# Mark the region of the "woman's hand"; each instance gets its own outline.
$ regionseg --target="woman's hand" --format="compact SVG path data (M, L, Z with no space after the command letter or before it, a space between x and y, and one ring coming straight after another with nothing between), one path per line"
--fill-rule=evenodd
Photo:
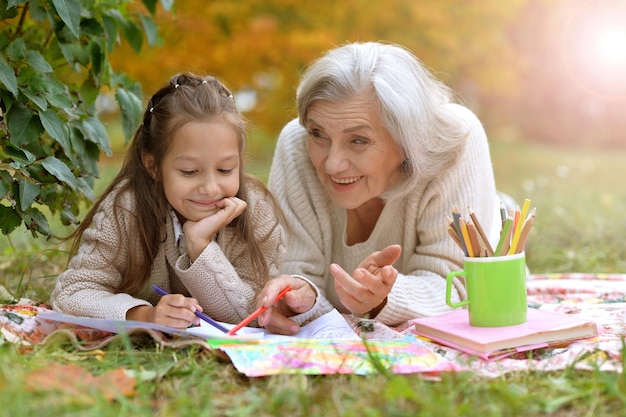
M336 264L331 264L330 271L335 279L335 288L339 298L344 306L353 314L362 315L373 312L377 313L383 307L387 297L395 282L398 272L392 265L401 255L401 245L390 245L382 250L373 253L363 260L352 276Z
M126 320L134 320L154 323L160 325L181 329L187 328L191 325L200 325L200 320L195 314L196 310L202 312L202 308L195 299L186 297L181 294L170 294L162 296L157 306L137 306L127 311Z
M298 333L300 329L297 323L296 323L288 317L305 312L311 309L315 303L316 299L316 293L309 283L304 280L288 275L283 275L269 280L257 298L258 302L258 306L265 306L269 308L258 317L258 324L273 333L288 335L292 335ZM279 292L288 286L292 289L284 295L278 302L273 303Z
M217 232L230 223L244 211L247 206L246 202L236 197L224 198L216 204L220 209L215 213L198 221L187 220L183 225L183 229L186 241L187 252L192 262L197 258L212 240Z

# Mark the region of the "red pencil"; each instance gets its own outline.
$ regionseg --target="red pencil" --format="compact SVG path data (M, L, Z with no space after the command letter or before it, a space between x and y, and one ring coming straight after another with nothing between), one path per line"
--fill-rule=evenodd
M265 306L261 306L238 324L226 333L229 335L233 335L239 330L244 327L251 322L256 318L263 312L269 308ZM285 294L291 290L291 286L287 286L278 294L274 301L274 303L278 302Z

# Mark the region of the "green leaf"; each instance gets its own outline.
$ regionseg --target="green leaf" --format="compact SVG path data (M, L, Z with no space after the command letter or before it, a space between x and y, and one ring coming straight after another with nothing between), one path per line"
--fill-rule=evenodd
M35 21L41 22L47 19L49 17L48 16L45 9L39 4L41 2L35 1L30 1L29 4L29 12Z
M142 45L143 40L143 36L141 31L139 27L133 22L125 19L122 23L122 32L124 36L136 53L140 53Z
M49 73L53 71L53 69L47 61L38 51L32 50L28 50L26 54L26 58L28 63L36 70L43 73Z
M64 148L69 149L69 143L67 139L67 132L64 124L61 119L54 110L51 109L46 111L40 111L39 116L44 128L51 137L64 146Z
M78 222L71 208L72 207L68 205L64 205L61 210L61 221L63 225L67 226L73 224L77 224Z
M88 199L91 201L94 201L96 197L94 192L93 189L93 180L91 184L84 178L77 178L78 188L81 193Z
M5 114L9 112L13 106L13 105L17 100L8 90L1 88L0 89L0 100L2 103Z
M33 162L37 158L30 152L22 147L18 147L11 143L7 143L3 150L5 156L9 157L15 161L21 161L27 163Z
M24 0L20 1L10 0L6 6L7 7L0 7L0 19L10 19L15 17L19 14L17 9L12 6L14 6L13 2L18 4L24 2L22 1ZM0 5L4 5L3 2Z
M5 50L10 42L8 38L6 37L4 33L0 33L0 51Z
M142 2L144 5L152 15L155 15L156 11L156 8L157 0L142 0Z
M26 46L25 42L23 38L17 38L6 48L7 57L10 61L19 62L23 60L26 55Z
M79 28L80 24L81 0L52 0L55 8L59 16L71 31L74 36L78 38L80 34Z
M104 36L104 29L102 25L101 25L99 21L93 18L83 18L81 22L81 32L83 36L86 35L90 36L94 38L98 38Z
M102 22L104 26L106 34L106 38L107 52L111 53L117 41L117 33L118 27L117 20L110 16L106 15L102 17Z
M50 156L41 161L41 165L51 174L60 181L68 185L73 189L77 188L76 187L76 178L67 165L60 160L52 156Z
M54 94L47 96L47 100L50 105L64 110L70 114L72 114L72 103L68 97L64 94Z
M30 91L43 92L43 95L51 106L66 112L68 114L74 114L75 107L69 97L69 94L65 85L56 78L50 74L44 74L40 76L31 78L27 83Z
M100 74L105 59L105 55L98 41L94 41L89 44L89 50L91 58L92 70L96 79Z
M28 87L21 90L22 95L23 94L34 103L43 111L47 110L47 106L48 102L47 102L46 98L32 91Z
M89 141L84 141L84 159L81 166L84 171L89 175L84 178L97 177L99 173L98 166L98 161L101 155L101 151L99 147L94 143Z
M142 88L140 83L131 79L125 74L115 73L117 74L112 74L112 84L131 92L138 97L142 98Z
M86 67L89 63L89 59L90 59L88 47L79 44L73 43L61 43L60 41L59 46L67 62L72 64L77 62Z
M39 86L40 82L42 86L38 89L44 90L50 94L68 94L68 89L66 85L58 79L52 75L47 74L38 79L31 82Z
M85 79L83 83L81 84L80 89L80 96L89 107L94 104L99 94L99 89L94 86L93 82L89 79Z
M8 194L11 188L11 185L13 181L13 179L9 172L8 172L4 170L0 171L0 200L4 199Z
M127 141L132 137L141 117L142 105L141 100L134 93L120 87L116 92L116 98L119 104L122 118L122 125Z
M82 130L86 138L92 142L98 144L101 149L105 152L107 156L112 156L111 144L107 133L106 129L100 120L94 117L86 118L82 123Z
M30 207L34 202L40 191L40 186L32 182L25 178L22 178L18 180L19 186L19 195L20 207L23 212Z
M11 142L17 146L22 146L34 141L37 140L43 131L43 128L39 120L32 111L22 104L16 101L7 115L7 122L9 130Z
M161 4L164 10L166 11L170 11L173 5L174 1L175 0L161 0Z
M15 98L18 94L18 89L17 78L15 75L14 70L9 66L4 57L5 56L0 55L0 82L12 93Z
M140 16L140 20L141 20L148 43L151 46L157 45L160 41L158 34L158 28L154 21L148 16Z
M22 219L18 213L16 212L14 208L5 206L0 203L0 230L3 234L7 235L11 233L22 223Z
M9 0L7 3L7 9L26 2L25 0Z
M26 226L32 233L33 237L37 237L37 232L38 232L46 236L51 236L52 234L47 220L45 216L41 211L34 207L30 207L26 212L24 218L24 222Z

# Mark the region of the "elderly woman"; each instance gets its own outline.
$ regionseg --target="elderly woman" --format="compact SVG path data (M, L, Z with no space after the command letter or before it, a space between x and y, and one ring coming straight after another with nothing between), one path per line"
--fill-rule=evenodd
M491 240L495 241L499 232L499 205L486 135L480 122L470 110L452 101L453 93L430 73L411 52L397 45L370 42L346 44L330 51L314 63L304 74L297 91L298 118L286 124L278 139L269 179L269 187L284 210L289 228L287 255L281 271L284 275L270 281L259 296L260 304L271 306L278 292L288 285L293 290L259 317L259 324L274 332L286 334L297 332L300 324L334 307L341 312L374 318L388 325L396 325L406 320L445 312L445 278L449 271L461 269L463 254L447 233L448 217L455 205L464 211L470 206ZM462 281L456 281L454 298L462 299L467 295Z

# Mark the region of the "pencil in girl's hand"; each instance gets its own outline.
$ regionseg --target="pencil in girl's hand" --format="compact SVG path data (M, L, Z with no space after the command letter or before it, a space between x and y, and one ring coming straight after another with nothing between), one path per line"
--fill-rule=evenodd
M265 306L261 306L238 324L227 332L228 335L233 335L242 328L251 322L256 318L262 313L269 308ZM278 294L274 301L274 303L278 302L285 294L291 290L291 286L287 286Z
M199 311L195 311L195 315L204 321L216 328L224 333L228 333L228 330L217 322L205 314ZM156 285L152 285L153 290L162 296L170 294L169 293Z

